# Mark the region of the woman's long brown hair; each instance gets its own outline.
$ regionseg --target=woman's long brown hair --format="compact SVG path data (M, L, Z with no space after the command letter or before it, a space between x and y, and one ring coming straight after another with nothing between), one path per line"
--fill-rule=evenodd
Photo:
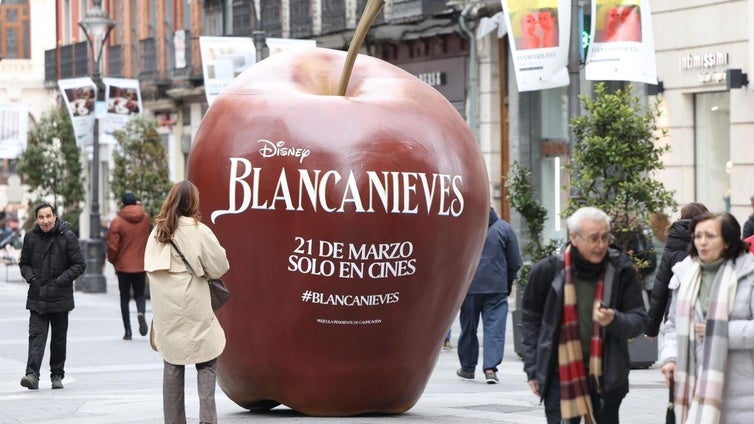
M195 222L199 222L201 218L199 210L199 192L196 186L188 180L185 180L174 184L162 205L161 210L155 220L156 232L156 236L157 240L163 243L169 243L178 224L178 219L182 216L190 217L194 218Z

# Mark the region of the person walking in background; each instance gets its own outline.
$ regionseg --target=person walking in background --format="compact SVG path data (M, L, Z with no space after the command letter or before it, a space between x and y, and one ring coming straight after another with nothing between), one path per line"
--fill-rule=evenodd
M497 367L502 361L504 350L506 325L508 312L508 303L507 298L511 291L512 284L522 263L517 239L510 225L496 214L494 209L490 206L487 234L480 261L460 310L460 318L461 332L458 339L457 351L461 367L457 371L457 375L463 379L473 380L479 354L479 344L477 333L480 314L483 322L483 362L482 367L487 384L494 384L498 382Z
M754 254L754 235L753 235L743 240L749 245L749 252L753 254Z
M664 337L660 352L661 370L668 384L675 384L675 405L680 411L680 422L705 424L754 422L754 406L751 382L754 378L754 295L754 257L748 253L748 245L740 239L741 230L738 221L728 212L714 214L706 212L693 218L689 226L693 241L689 256L674 266L670 287L673 291L668 317L663 332Z
M108 261L112 263L116 271L120 295L120 304L124 330L123 340L132 340L132 334L130 320L129 306L132 289L137 309L137 318L139 325L139 333L143 336L147 336L148 328L145 316L146 305L145 292L145 284L146 274L144 268L144 255L147 241L151 228L149 216L144 212L139 201L133 193L127 192L122 195L122 208L110 225L106 239Z
M533 267L522 300L522 336L524 369L532 392L543 400L548 424L558 424L562 422L577 423L584 417L586 423L610 424L619 422L619 407L629 388L628 378L630 367L628 340L642 333L646 320L646 312L633 264L626 254L608 246L610 238L610 217L599 208L585 207L577 210L567 220L570 242L566 245L564 253L553 255L538 262Z
M754 235L754 213L748 217L748 219L744 224L742 238L746 239ZM750 201L753 211L754 209L754 196L751 196Z
M443 350L449 351L453 349L453 346L451 340L451 330L450 328L446 334L443 344Z
M50 354L51 384L52 389L62 389L66 356L68 317L69 312L74 309L73 282L85 271L86 263L78 239L68 222L59 220L52 206L46 202L35 207L36 223L25 235L19 264L22 277L29 285L26 307L30 312L28 357L25 376L20 381L21 386L34 390L39 388L40 369L47 341L48 329L51 329Z
M694 217L708 211L705 204L693 202L685 205L681 208L680 219L672 223L668 230L668 236L657 273L656 273L650 300L650 307L648 313L648 321L645 330L645 335L650 338L658 336L660 325L667 315L668 310L670 293L668 285L673 274L672 267L688 256L688 251L691 240L691 235L689 231L689 224Z
M163 392L164 423L186 423L184 392L185 364L196 364L201 423L217 423L217 417L215 401L216 363L225 346L225 334L212 309L207 278L219 278L228 271L229 265L225 251L210 228L200 222L199 193L195 185L188 181L181 181L172 187L155 220L155 226L148 238L145 254L145 267L150 283L150 289L153 311L153 325L155 346L164 360ZM173 244L182 252L192 271L188 269Z

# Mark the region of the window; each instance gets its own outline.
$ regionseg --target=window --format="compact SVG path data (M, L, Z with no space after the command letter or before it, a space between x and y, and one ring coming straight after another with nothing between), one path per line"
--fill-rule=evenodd
M30 59L30 44L29 5L28 0L4 0L0 6L0 55L5 58L18 59Z
M720 92L699 93L694 95L694 143L695 161L696 201L703 203L711 210L717 211L724 210L730 210L730 190L731 184L729 171L727 167L731 159L730 142L730 97L728 91Z

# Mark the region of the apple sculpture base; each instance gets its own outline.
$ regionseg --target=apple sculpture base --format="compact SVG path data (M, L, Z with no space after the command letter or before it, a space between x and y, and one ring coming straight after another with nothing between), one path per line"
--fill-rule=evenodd
M312 48L275 55L249 68L218 96L202 121L190 153L187 177L200 188L202 214L228 252L231 269L224 279L233 293L231 301L217 312L228 341L217 370L220 387L236 404L249 409L271 408L280 403L307 415L340 416L370 413L401 413L411 408L424 390L435 364L445 334L455 317L478 263L486 232L489 203L487 174L478 145L464 120L441 94L412 75L384 61L366 56L358 56L345 97L334 95L346 52Z

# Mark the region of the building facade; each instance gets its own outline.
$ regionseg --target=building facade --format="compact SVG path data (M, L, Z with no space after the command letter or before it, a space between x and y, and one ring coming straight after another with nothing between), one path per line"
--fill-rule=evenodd
M202 117L208 108L204 92L199 43L199 36L253 37L263 32L266 37L314 39L319 47L346 50L367 1L326 0L304 1L293 0L265 1L257 12L252 0L208 0L201 2L186 0L140 0L132 2L105 0L102 7L116 23L103 57L103 76L139 79L144 111L158 123L168 153L171 179L183 179L190 146ZM507 171L509 153L507 123L507 72L501 72L500 58L507 57L504 40L491 35L477 40L474 32L480 19L500 11L500 2L452 4L443 0L387 0L374 25L361 52L382 58L413 73L440 91L469 122L483 150L491 179L490 191L496 208L507 218L508 210L502 178ZM91 75L91 61L84 36L76 24L86 13L87 1L70 0L56 3L57 47L45 51L45 84L51 90L59 79ZM102 144L100 154L100 199L109 199L108 183L112 146ZM112 215L115 203L102 202L102 216ZM88 223L82 222L81 228L89 228Z
M682 3L666 0L652 0L658 78L663 84L664 91L658 95L664 114L659 125L669 131L666 140L672 149L663 159L666 168L657 175L666 186L675 190L678 203L697 201L706 204L711 211L729 210L742 224L752 212L749 199L754 193L750 183L754 178L754 86L742 84L742 75L754 71L754 0L714 1L690 0Z
M53 32L46 30L55 26L54 0L3 0L0 7L0 104L21 106L28 114L28 123L31 127L38 119L54 105L55 94L44 86L44 50L55 47L55 37ZM0 207L12 203L23 203L26 199L26 190L21 185L15 170L13 157L1 157L0 162ZM0 119L0 135L5 143L6 138L15 126L14 122L7 121L8 115L4 113Z
M568 180L562 166L568 162L569 87L518 93L506 36L499 39L496 31L477 37L479 22L502 11L500 1L450 3L444 0L387 0L361 51L383 59L416 75L440 91L467 121L477 138L488 168L492 205L519 230L525 228L515 212L509 210L504 180L512 161L519 161L531 169L533 185L548 213L544 237L564 238L560 211L569 194L562 187ZM747 84L735 89L736 79L754 69L752 22L754 0L677 2L655 0L651 1L658 75L664 89L657 96L664 114L658 124L669 131L665 139L672 149L663 159L666 167L656 176L675 192L677 202L702 201L713 210L730 210L741 221L750 213L748 179L754 172L754 150L747 146L754 127L753 94ZM117 25L110 38L103 60L103 76L139 79L145 113L157 121L169 155L170 176L175 180L183 178L191 143L207 107L198 41L200 36L256 37L261 31L266 37L312 39L321 47L346 50L366 0L263 1L258 11L253 0L139 0L131 2L105 0L102 5ZM32 47L26 67L44 68L44 84L35 84L48 105L58 79L91 75L91 63L84 36L77 25L89 6L85 0L56 1L51 13L40 12L45 0L30 0L32 15L39 14L42 25L56 28L54 41L35 41L39 32L31 31L32 46L48 45L42 60ZM100 199L109 198L108 179L112 146L102 145ZM8 79L5 72L0 73L0 98L30 98L31 89L18 93L23 84L2 83ZM584 80L582 71L579 94L589 95L594 82ZM644 84L635 84L635 94L653 101ZM0 71L19 64L7 58L0 63ZM104 217L115 207L103 203ZM581 4L588 14L590 2ZM679 28L677 21L690 23ZM35 75L21 70L17 74Z

